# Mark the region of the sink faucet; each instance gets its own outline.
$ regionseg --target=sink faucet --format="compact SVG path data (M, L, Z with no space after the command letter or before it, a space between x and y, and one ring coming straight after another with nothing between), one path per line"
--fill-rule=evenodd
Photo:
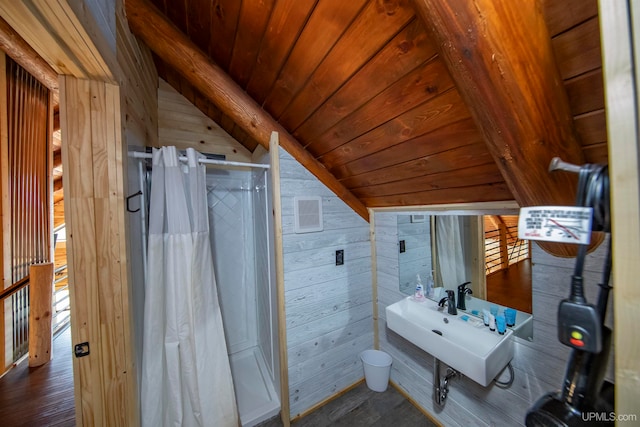
M466 287L466 286L470 284L472 282L467 282L463 283L458 286L458 297L457 308L462 310L466 310L466 303L465 305L466 294L472 294L472 290Z
M455 300L455 295L453 290L446 290L447 295L448 296L443 298L439 301L438 306L443 307L444 307L445 301L448 305L448 314L456 315L457 313L456 305Z

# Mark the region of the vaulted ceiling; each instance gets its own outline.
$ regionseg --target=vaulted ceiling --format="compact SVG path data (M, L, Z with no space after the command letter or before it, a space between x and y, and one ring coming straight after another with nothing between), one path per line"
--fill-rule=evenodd
M399 206L482 201L521 200L512 183L522 177L505 176L505 153L496 153L495 145L510 144L506 158L514 152L514 142L495 141L495 135L511 132L507 124L494 124L488 132L482 109L504 109L505 105L477 106L477 102L498 93L470 94L483 85L482 74L461 79L457 73L455 51L458 36L455 31L446 38L437 27L443 13L460 19L461 33L467 28L477 49L488 35L466 22L461 1L430 21L430 9L419 11L421 0L152 0L157 9L213 66L218 68L291 136L295 144L335 178L345 191L367 207ZM554 64L561 83L553 87L552 101L566 102L570 113L569 130L574 136L581 154L576 159L594 163L607 163L607 150L597 0L547 0L524 2L542 16L549 50L536 46L524 46L524 50L540 51ZM146 40L154 52L159 75L252 152L260 142L245 122L193 80L191 71ZM536 144L542 145L545 165L564 141L550 143L544 134ZM484 12L479 25L492 26L491 19L506 19L504 13L495 18ZM507 59L523 62L514 50L522 48L506 45ZM495 59L496 52L463 52L463 55ZM132 20L137 18L127 5L132 32L145 39ZM514 168L521 171L528 160L526 150ZM525 72L537 73L536 64L523 64ZM516 20L504 24L513 26L515 41L520 23ZM565 125L549 121L538 127L552 128ZM521 82L523 98L535 97ZM522 127L528 126L519 116L512 120ZM506 70L505 91L512 91ZM531 35L531 43L540 43L540 37ZM544 195L547 183L535 190ZM147 0L127 0L133 6ZM194 53L184 50L183 57L192 58ZM325 181L322 169L316 175Z

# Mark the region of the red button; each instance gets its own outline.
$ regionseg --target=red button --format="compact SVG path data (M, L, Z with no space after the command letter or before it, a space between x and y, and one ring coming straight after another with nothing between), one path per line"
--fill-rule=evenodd
M574 345L575 346L579 347L583 347L584 346L584 342L581 340L576 339L574 338L570 338L570 343Z

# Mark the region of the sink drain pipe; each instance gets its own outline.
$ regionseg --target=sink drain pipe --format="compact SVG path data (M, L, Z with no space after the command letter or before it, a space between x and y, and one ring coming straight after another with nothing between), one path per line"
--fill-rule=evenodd
M447 397L449 389L448 388L448 384L451 379L458 375L457 371L451 368L447 368L447 373L441 381L440 374L440 360L434 357L434 364L433 387L434 400L439 406L443 406Z

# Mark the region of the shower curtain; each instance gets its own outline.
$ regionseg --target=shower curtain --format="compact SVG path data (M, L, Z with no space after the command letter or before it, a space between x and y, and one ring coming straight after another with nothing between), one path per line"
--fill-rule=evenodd
M467 281L463 243L464 241L462 237L460 218L454 215L445 215L441 216L436 216L436 237L438 265L443 287L447 289L454 289L460 284Z
M220 309L218 302L209 237L204 166L198 164L199 153L192 149L187 150L188 166L181 165L175 147L154 148L149 223L148 258L148 271L145 292L141 401L143 426L238 426L239 422Z

